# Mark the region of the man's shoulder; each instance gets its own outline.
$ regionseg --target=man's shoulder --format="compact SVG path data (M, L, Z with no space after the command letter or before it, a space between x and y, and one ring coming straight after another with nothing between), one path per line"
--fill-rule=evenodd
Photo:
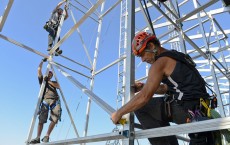
M162 61L160 62L164 61L162 62L172 61L176 61L177 60L175 54L173 52L169 51L165 51L159 55L157 59L157 61Z
M157 58L158 59L163 59L161 58L168 59L179 60L183 58L185 54L182 53L175 50L167 50L165 51L160 54L159 55Z
M43 79L43 75L38 75L38 78L39 84L42 84Z
M165 68L169 65L174 61L176 61L169 57L161 57L159 58L154 62L156 63L153 63L153 67L161 69L161 70Z
M41 79L43 78L43 75L38 75L38 78Z

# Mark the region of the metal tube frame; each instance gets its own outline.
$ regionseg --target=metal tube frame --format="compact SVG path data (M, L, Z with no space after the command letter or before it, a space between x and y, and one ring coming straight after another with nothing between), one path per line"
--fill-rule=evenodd
M136 131L135 134L135 138L157 137L161 136L170 135L176 135L180 133L187 133L194 132L215 130L224 129L230 128L229 117L223 118L194 123L169 127L142 131L144 130ZM126 127L129 130L128 135L129 139L127 143L127 136L124 136L123 132L118 132L107 134L92 136L69 140L55 142L47 144L54 144L73 143L85 143L95 141L99 141L113 139L125 139L123 143L132 145L134 137L133 134L134 133L133 126L133 114L126 116L130 122L124 129L125 131ZM131 50L127 49L127 57L121 58L125 60L126 72L126 78L125 85L129 87L125 87L125 102L129 101L133 95L133 91L130 87L134 80L134 62L133 55L131 55ZM86 88L80 83L74 79L70 75L65 72L58 66L55 63L49 62L58 68L61 73L69 79L87 95L93 98L93 102L94 101L108 113L110 114L115 111L114 109L98 97L91 91ZM51 54L81 25L85 20L88 17L95 11L97 7L103 3L103 0L99 0L96 4L90 8L86 15L81 18L79 22L75 23L75 24L65 35L52 49L50 53ZM162 18L164 15L175 27L177 31L181 31L184 36L184 39L193 46L200 55L207 59L207 58L212 59L212 57L216 59L216 62L220 63L221 62L212 55L208 56L202 51L200 49L172 20L160 9L158 7L152 0L150 0L153 6L157 8L162 14ZM134 26L132 25L134 21L135 7L133 1L129 1L128 6L129 10L128 21L128 35L127 48L131 47L131 41L134 35ZM196 9L185 16L181 18L177 19L177 22L187 21L192 18L192 15L198 13L204 9L217 2L217 0L212 0ZM1 34L0 35L1 38L12 43L32 52L46 58L49 58L48 56L37 51L25 45L11 39ZM39 100L41 96L42 88L44 91L44 82L43 82L40 89L39 93L37 106L32 121L28 137L27 142L31 139L32 133L36 119L36 113L38 108ZM96 64L92 66L94 67L92 74L93 78L97 74L103 71L107 68L122 60L120 59L112 63L106 67L96 72L96 65ZM223 71L215 64L209 64L215 72L214 66L223 74L227 77L230 82L228 70ZM216 21L214 18L213 21L221 31L226 39L227 36L225 32ZM100 16L101 19L104 16L116 6L119 2L117 3ZM220 13L226 11L230 11L230 8L224 8L215 13ZM214 84L217 84L217 73L214 72L213 76L214 77ZM217 50L217 52L230 48L227 44L226 46ZM209 48L210 43L207 43L207 40L205 40L206 48ZM93 84L94 80L92 78L91 83L91 89L93 88ZM50 63L47 66L46 75L50 67ZM203 128L199 126L209 125L209 127ZM190 127L196 130L185 130ZM189 0L186 0L179 4L183 4ZM159 133L159 131L166 132L168 133ZM215 29L215 36L217 36L217 32ZM174 130L174 132L167 132L170 130ZM204 38L206 38L204 31L203 33ZM209 61L212 63L215 61L211 60ZM95 58L94 63L98 60ZM214 13L210 11L208 14ZM51 55L49 59L53 59ZM201 26L203 22L200 21ZM199 17L203 17L200 14ZM219 88L216 85L215 88ZM199 128L195 128L198 126ZM96 48L97 50L97 43Z
M91 68L93 66L91 57L90 56L87 48L85 44L82 36L80 32L80 30L81 29L77 28L77 31L82 43L84 49L89 61L91 65ZM75 25L76 23L76 21L72 12L72 9L71 11L71 15L74 22Z

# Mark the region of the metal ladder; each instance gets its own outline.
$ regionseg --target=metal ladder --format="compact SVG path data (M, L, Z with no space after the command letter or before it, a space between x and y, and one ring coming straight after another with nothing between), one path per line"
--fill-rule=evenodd
M117 93L117 100L116 98L117 108L124 104L125 86L125 59L122 59L120 58L122 58L126 56L125 51L127 47L127 31L126 33L127 27L127 0L122 0L121 3L120 23L120 30L119 47L119 58L122 60L119 61L118 64L118 76ZM114 140L112 141L108 141L107 140L106 145L120 145L120 144L119 140ZM113 130L113 132L119 131L119 130L116 125L116 127Z
M119 50L119 58L126 56L125 51L126 53L127 43L127 10L127 0L122 0L121 5L120 25L120 33ZM125 82L125 59L122 59L118 64L118 78L117 95L117 107L120 102L122 102L121 105L123 105L122 98L124 98Z

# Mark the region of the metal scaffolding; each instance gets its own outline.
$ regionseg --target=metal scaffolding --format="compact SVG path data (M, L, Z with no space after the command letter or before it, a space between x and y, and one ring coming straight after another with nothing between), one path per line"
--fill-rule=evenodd
M173 0L162 3L156 0L148 0L146 7L142 4L141 0L130 1L128 0L118 0L113 2L102 0L89 1L90 7L76 0L67 2L71 8L75 8L84 14L77 22L71 10L71 14L74 24L65 34L60 41L56 42L48 55L42 53L0 33L0 38L25 49L39 56L48 58L48 63L46 73L54 67L88 97L88 99L85 116L85 125L82 137L76 127L67 102L65 100L64 93L60 90L62 98L69 116L77 138L56 141L48 143L49 145L74 144L84 144L94 142L104 141L108 145L135 145L135 139L145 139L149 137L156 137L172 135L177 135L180 140L187 142L190 141L180 135L189 133L225 129L230 128L230 104L230 89L229 85L230 79L230 54L229 37L230 29L229 24L227 27L222 15L229 19L230 6L225 1L217 0ZM189 54L197 65L197 68L205 80L217 94L218 102L218 106L217 111L221 114L222 118L199 122L154 129L142 130L134 127L137 122L133 113L124 116L127 122L122 126L115 126L112 132L94 135L88 135L88 128L91 109L91 101L93 101L109 115L126 103L135 95L131 87L135 80L139 80L143 81L147 78L147 74L143 74L143 64L138 64L139 58L135 59L131 51L131 44L134 34L140 31L147 31L152 32L151 25L153 26L155 32L163 47L177 50ZM97 65L99 58L100 43L102 38L101 33L105 29L101 24L105 22L105 18L116 8L120 8L119 36L118 55L114 61L97 70ZM86 66L83 62L79 62L62 55L59 56L81 66L90 71L90 73L86 74L76 71L69 66L66 66L61 63L57 63L53 57L53 52L65 42L77 29L77 31L89 62ZM94 85L98 74L108 70L114 66L118 68L116 75L118 79L116 93L112 95L116 97L116 106L112 106L95 93L94 89ZM80 31L79 27L88 19L92 19L97 26L97 30L95 40L95 47L92 54L86 46L83 35ZM31 138L34 128L36 120L36 113L38 110L45 84L43 82L38 96L38 100L31 124L26 144ZM9 0L6 8L3 14L0 18L0 32L4 29L4 25L14 0ZM76 79L67 72L63 68L76 72L82 77L90 80L89 87L85 87L81 82ZM57 33L59 37L64 18L64 14ZM146 19L148 17L144 9L148 9L151 23Z

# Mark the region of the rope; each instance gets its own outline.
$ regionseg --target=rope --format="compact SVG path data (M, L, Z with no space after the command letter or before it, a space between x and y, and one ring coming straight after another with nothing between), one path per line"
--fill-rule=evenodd
M149 14L148 8L146 4L145 0L143 0L146 12L145 10L144 12L146 15L151 28L154 35L156 35L152 24L151 18Z
M74 114L76 118L78 108L79 108L82 98L82 95L77 105L75 114ZM67 131L65 139L67 139L67 137L68 137L71 126L71 122L69 125L68 131Z
M86 13L82 10L78 8L71 3L70 4L70 5L84 14ZM89 16L91 19L98 23L99 23L96 19L91 16Z
M91 79L92 78L79 72L69 68L56 62L51 62L51 64L53 64L57 66L57 65L65 68L76 73L81 75L87 78Z

